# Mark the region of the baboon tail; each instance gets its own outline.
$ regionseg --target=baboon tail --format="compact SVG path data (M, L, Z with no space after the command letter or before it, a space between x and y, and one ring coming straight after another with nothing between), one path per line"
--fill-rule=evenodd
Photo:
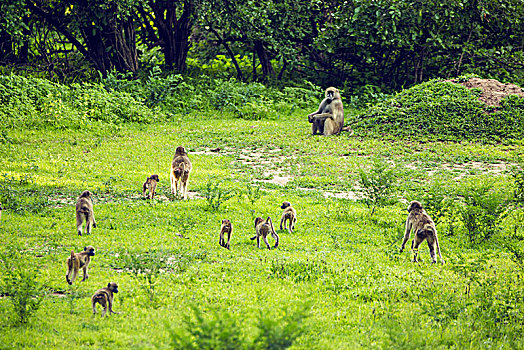
M438 254L441 260L441 261L443 265L444 261L442 257L440 248L437 234L436 230L432 227L430 227L429 230L432 231L435 238L437 249Z

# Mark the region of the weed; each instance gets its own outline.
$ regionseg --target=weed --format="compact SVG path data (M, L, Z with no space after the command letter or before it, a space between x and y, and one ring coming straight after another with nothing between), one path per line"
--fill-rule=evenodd
M231 189L225 189L221 186L224 182L213 177L210 177L207 182L202 193L207 202L209 209L213 211L218 211L219 207L226 201L233 197L235 194L235 190Z

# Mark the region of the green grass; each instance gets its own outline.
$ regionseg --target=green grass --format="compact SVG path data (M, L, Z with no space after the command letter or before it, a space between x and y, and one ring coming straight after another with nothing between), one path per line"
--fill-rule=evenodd
M509 195L513 181L508 170L489 175L487 171L493 163L518 164L524 147L518 143L510 146L478 144L473 142L423 142L355 136L312 137L303 110L291 115L273 120L252 121L189 116L174 122L145 125L126 124L116 129L87 133L82 131L36 130L9 130L3 135L9 142L0 143L0 197L5 209L0 222L1 253L15 248L24 254L23 266L38 266L38 281L46 291L42 304L27 325L18 326L8 295L0 298L0 348L190 348L225 348L226 342L235 347L260 348L275 344L301 349L406 348L523 348L523 274L501 242L508 239L522 251L522 227L508 215L502 218L501 228L489 241L470 245L461 219L440 221L437 226L445 265L431 265L427 246L421 247L419 264L412 264L410 252L399 253L407 201L426 197L429 184L440 181L439 190L452 195L472 182L490 178ZM225 185L237 190L236 195L213 212L202 197L186 201L168 200L170 162L178 145L187 147L193 166L188 190L200 194L211 177L223 180ZM324 197L323 191L338 193L358 190L359 169L367 170L377 158L391 163L398 177L393 196L398 203L373 210L359 201ZM281 244L276 250L257 249L249 238L254 232L253 221L256 216L271 216L278 230L282 201L290 201L299 213L295 234L279 231ZM91 263L89 281L67 286L65 262L72 248L76 251L90 244L98 250ZM91 236L76 236L73 207L77 197L86 188L94 193L97 225ZM113 309L122 313L103 318L91 314L90 295L112 280L120 285ZM157 199L150 201L141 198L141 183L154 172L160 176ZM231 219L234 227L230 252L218 245L218 235L223 218ZM246 183L263 187L261 197L252 204L244 192ZM147 271L135 277L129 255L141 257ZM272 179L274 173L292 177L285 186L257 180ZM217 146L223 149L217 153L206 151ZM181 232L187 239L175 236Z

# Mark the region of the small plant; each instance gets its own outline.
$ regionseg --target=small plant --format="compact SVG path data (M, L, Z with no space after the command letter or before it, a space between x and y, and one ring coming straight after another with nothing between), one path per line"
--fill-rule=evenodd
M172 343L174 349L200 349L204 350L213 349L247 349L246 342L242 335L242 329L241 320L225 312L218 313L214 311L212 319L204 317L204 313L195 306L191 305L193 316L189 315L184 315L183 320L184 329L172 329L168 327Z
M36 264L28 262L29 258L20 253L18 247L8 247L5 253L0 253L1 271L1 293L7 296L13 305L15 318L14 324L18 326L27 323L32 315L38 310L43 299L43 290L42 286L38 280L39 274L38 269L34 267Z
M209 209L213 211L218 211L219 207L226 201L233 197L236 191L232 189L225 189L221 187L223 181L216 180L214 177L210 177L202 193L206 199L208 204Z
M246 189L245 193L252 206L253 206L255 202L259 200L261 197L261 187L257 185L255 185L251 183L246 183Z
M375 206L382 207L394 203L393 193L395 189L397 178L395 169L387 163L377 158L375 158L369 172L362 169L359 170L359 175L360 191L363 197L363 202L369 207Z

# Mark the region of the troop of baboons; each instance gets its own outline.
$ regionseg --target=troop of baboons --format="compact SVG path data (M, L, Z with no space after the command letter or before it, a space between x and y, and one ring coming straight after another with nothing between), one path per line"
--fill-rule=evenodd
M412 231L414 236L411 246L413 253L413 261L417 263L418 248L425 239L428 243L432 264L437 262L437 253L443 263L435 225L419 201L413 201L409 204L404 237L400 250L403 251ZM349 127L343 128L344 114L340 93L335 87L329 87L325 92L325 97L321 102L317 111L308 115L308 120L312 125L312 135L319 134L326 136L338 134L342 131L352 131ZM192 169L192 164L184 147L178 146L170 166L170 192L180 198L187 199L189 176ZM87 190L81 193L76 202L76 226L78 235L82 236L84 220L86 224L85 234L91 234L92 228L96 228L96 223L91 192ZM83 271L83 281L88 280L88 267L95 250L94 246L86 246L83 251L76 253L72 251L66 262L67 269L66 278L67 283L71 285L75 280L81 267ZM256 218L254 224L255 235L249 239L257 241L257 248L260 248L261 237L267 248L272 250L267 238L271 236L275 241L274 248L279 247L280 239L273 225L272 219L268 216L265 220L261 217ZM97 314L96 306L98 302L103 308L102 317L109 309L109 313L118 313L112 310L113 305L114 293L118 293L118 284L110 281L107 286L96 291L91 298L93 313ZM280 207L283 211L280 222L280 231L288 229L288 233L293 233L297 222L297 212L290 202L284 201ZM229 250L233 228L232 222L225 218L221 224L219 236L219 245ZM149 199L153 199L160 176L153 174L146 179L142 186L143 196ZM2 212L2 207L0 203L0 219ZM221 150L217 148L212 151Z

